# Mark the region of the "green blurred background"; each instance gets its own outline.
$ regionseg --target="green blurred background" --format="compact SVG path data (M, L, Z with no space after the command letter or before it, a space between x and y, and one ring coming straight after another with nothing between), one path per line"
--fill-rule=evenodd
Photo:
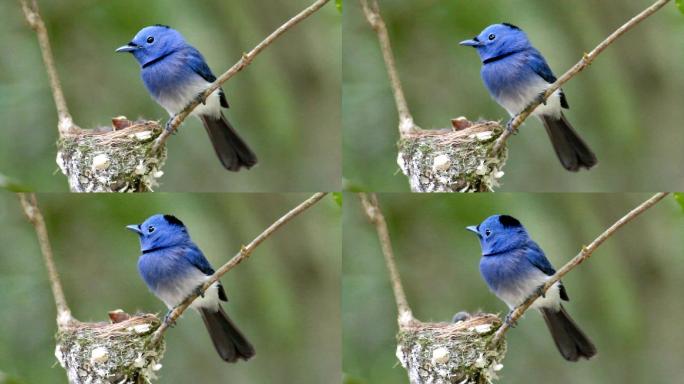
M224 85L231 106L226 115L258 155L260 163L256 168L236 174L225 171L220 164L198 119L188 119L178 134L169 140L169 156L159 191L300 191L337 190L340 184L341 140L340 123L341 41L340 14L331 3L285 34L257 57L251 65ZM159 23L167 24L179 30L189 42L202 52L217 77L275 29L310 4L313 0L266 1L236 1L130 0L108 1L73 0L48 1L38 0L47 25L58 70L69 107L76 123L82 127L109 126L111 117L125 115L133 120L140 117L165 121L169 115L148 96L139 74L139 66L131 55L114 53L115 49L128 41L144 26ZM68 191L68 185L55 164L56 113L35 35L25 22L18 1L1 1L0 6L0 105L0 171L39 191Z
M565 307L597 345L599 355L589 362L568 363L559 355L539 313L530 312L507 334L508 351L501 374L501 383L673 383L683 376L682 355L684 336L679 327L684 311L681 296L684 273L684 212L669 195L660 203L621 229L598 249L591 258L563 279L571 300ZM491 214L508 213L521 220L555 267L559 268L611 224L650 196L646 194L501 194L491 195L415 195L381 194L379 200L387 220L406 294L415 316L421 321L449 321L457 311L507 313L507 306L490 293L479 272L480 245L475 236L465 230L465 226L477 224ZM343 221L343 369L352 384L408 383L405 371L395 357L396 310L387 272L374 228L366 219L356 196L346 193Z
M221 278L230 300L224 307L257 348L256 358L246 363L226 364L217 356L198 314L188 312L166 336L167 350L159 376L161 383L338 383L341 373L340 290L341 256L340 207L327 195L323 200L292 221L257 248L251 258ZM275 220L309 196L304 194L269 195L165 194L126 196L40 194L38 198L47 223L57 265L72 312L80 321L106 321L108 311L119 308L131 313L139 311L166 313L164 304L150 293L137 272L139 242L135 235L124 228L126 224L139 223L154 213L173 213L186 223L192 236L216 269ZM55 308L33 227L25 219L14 194L2 193L0 197L0 242L3 246L0 261L0 372L20 378L22 383L66 383L66 376L54 358Z
M530 119L510 142L510 156L501 191L644 191L684 189L684 132L682 128L684 92L684 17L671 2L604 51L589 68L564 86L571 108L567 113L568 118L597 153L600 164L589 172L569 173L561 167L538 119ZM532 42L544 55L558 77L619 26L651 4L652 0L601 1L587 0L563 1L534 0L523 1L396 0L379 2L388 27L399 72L410 107L416 121L423 129L448 127L450 119L463 115L472 120L483 118L506 121L508 114L491 99L480 78L480 61L475 49L459 46L458 42L476 35L487 25L504 21L518 25L526 31ZM346 1L343 20L343 132L344 173L347 188L382 191L409 191L408 183L396 164L397 114L376 37L363 16L357 1Z

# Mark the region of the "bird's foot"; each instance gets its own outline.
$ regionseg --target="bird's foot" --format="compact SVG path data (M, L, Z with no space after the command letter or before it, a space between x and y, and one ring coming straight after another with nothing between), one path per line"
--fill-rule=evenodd
M506 122L506 130L512 134L516 135L518 131L516 127L514 130L513 123L513 122L517 116L518 115L514 116Z
M510 310L504 319L504 322L511 328L515 328L517 324L517 320L512 320L513 310Z
M173 319L172 320L171 315L173 311L171 308L170 310L168 310L164 318L164 323L168 324L169 327L175 327L175 319Z
M545 298L546 291L544 290L544 286L543 284L539 286L535 289L535 294L540 297L544 297Z
M193 292L197 297L201 297L204 298L205 291L201 288L203 288L203 285L200 285L196 287Z
M539 104L541 104L546 105L547 101L545 97L545 91L540 93L536 96L535 101Z
M200 92L195 96L194 101L198 103L198 104L200 103L204 105L206 105L206 99L203 94L203 92Z
M172 134L176 134L177 132L178 131L174 129L172 125L173 119L174 118L172 118L168 120L165 125L165 129L166 131L171 133Z

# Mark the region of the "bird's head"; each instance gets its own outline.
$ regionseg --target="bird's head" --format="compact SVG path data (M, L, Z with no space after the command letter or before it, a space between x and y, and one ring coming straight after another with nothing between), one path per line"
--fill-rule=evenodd
M141 249L144 252L154 249L174 246L184 244L190 241L188 232L185 226L179 219L172 215L166 215L158 214L150 217L141 224L128 225L126 228L138 234L140 239Z
M177 31L167 26L161 25L155 25L142 28L129 43L116 49L116 52L130 52L142 66L149 64L166 56L187 45L182 35Z
M465 46L470 46L476 48L483 62L490 59L503 55L524 50L531 47L530 43L524 31L516 26L506 23L494 24L487 27L477 36L472 39L462 41L458 44Z
M485 256L496 254L518 248L524 245L529 239L527 232L520 222L512 216L506 215L495 215L487 218L480 224L476 226L469 226L466 229L476 234L480 240L482 251L482 255Z

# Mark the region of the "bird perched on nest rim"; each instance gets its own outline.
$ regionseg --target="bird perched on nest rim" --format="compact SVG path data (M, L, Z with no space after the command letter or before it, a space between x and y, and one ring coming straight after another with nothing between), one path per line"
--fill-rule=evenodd
M179 112L212 83L216 78L199 51L187 43L179 32L167 26L155 25L142 28L130 42L116 50L116 52L130 52L141 66L141 75L146 88L155 100L172 116ZM231 171L238 171L243 167L249 169L257 163L256 155L241 138L222 112L221 107L228 108L229 106L223 90L219 88L194 109L192 114L199 117L207 131L216 153L224 167Z
M511 24L503 23L488 26L477 36L472 39L461 41L459 45L475 47L482 61L481 77L491 96L513 117L523 111L530 103L541 98L548 86L557 80L541 53L533 47L524 31ZM559 89L540 105L533 112L543 123L556 153L563 167L570 171L577 171L581 168L589 169L598 163L596 156L568 121L562 110L570 108L563 90ZM507 126L511 129L511 120Z

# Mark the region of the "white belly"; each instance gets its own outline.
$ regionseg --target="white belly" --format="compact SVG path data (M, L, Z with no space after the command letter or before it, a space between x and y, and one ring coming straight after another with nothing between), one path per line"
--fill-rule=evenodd
M155 293L166 305L170 309L182 302L188 296L200 285L204 283L209 278L205 274L198 270L194 270L183 278L177 279L171 284L160 286ZM214 283L208 288L203 297L201 296L194 300L190 307L196 308L200 307L205 308L217 308L220 301L218 295L218 283Z
M533 100L546 90L549 84L540 77L538 77L527 86L518 88L515 93L509 93L505 95L500 95L497 100L508 112L512 116L521 112ZM537 116L542 115L560 116L562 110L560 102L560 90L557 90L548 98L545 104L540 104L531 115Z
M536 269L526 278L518 283L495 292L498 297L507 304L511 310L519 305L540 286L546 282L551 277ZM542 307L549 308L558 308L561 300L560 298L559 283L557 282L548 289L544 296L540 297L534 301L531 308L538 308Z
M157 98L157 102L164 107L171 116L181 111L192 99L206 88L209 83L198 76L192 81L188 82L182 86L173 93L163 93ZM195 116L204 115L215 116L219 116L221 111L219 92L218 90L212 93L203 104L198 105L191 114Z

